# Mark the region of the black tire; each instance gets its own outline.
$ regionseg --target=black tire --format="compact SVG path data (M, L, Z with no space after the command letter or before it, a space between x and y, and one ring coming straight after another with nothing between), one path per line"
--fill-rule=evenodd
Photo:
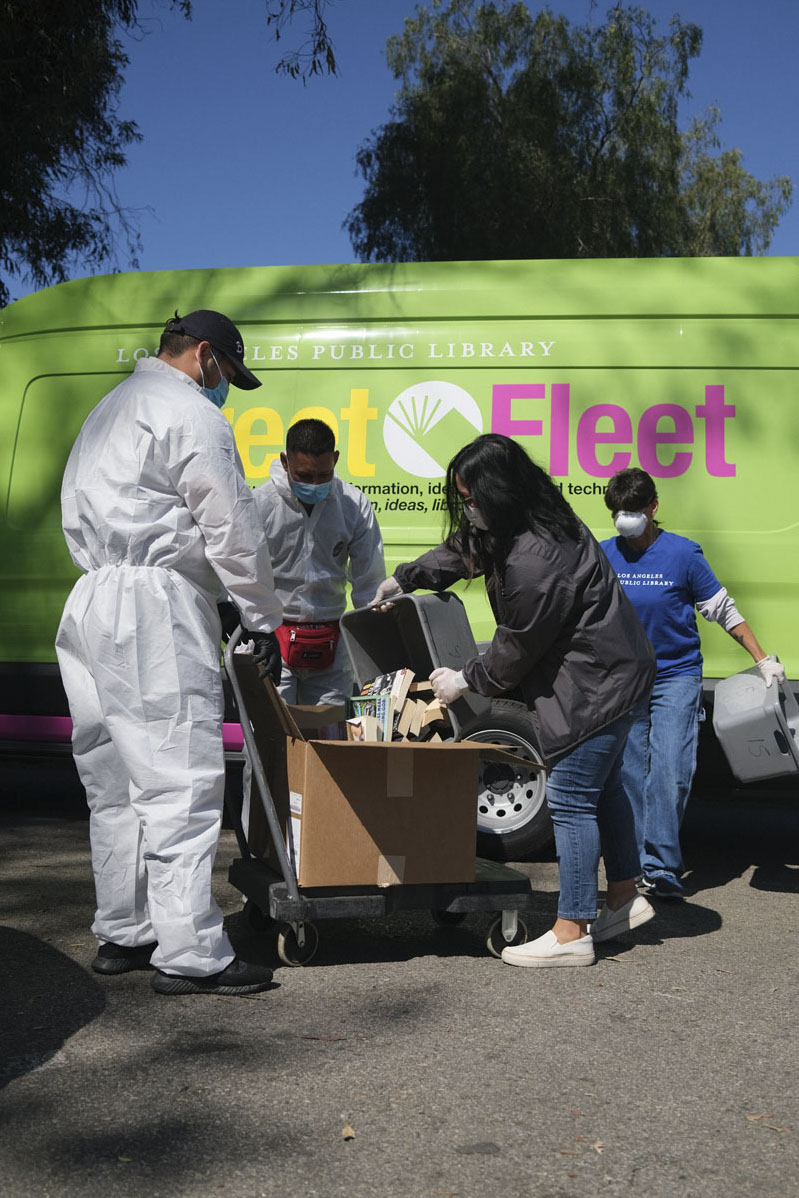
M546 774L539 770L525 770L522 763L515 777L512 766L486 762L481 765L478 796L478 820L477 851L479 856L499 861L526 861L551 850L553 835L551 818L546 803ZM527 709L523 704L512 700L494 699L489 712L464 725L459 739L496 744L515 753L519 758L540 765L542 761Z

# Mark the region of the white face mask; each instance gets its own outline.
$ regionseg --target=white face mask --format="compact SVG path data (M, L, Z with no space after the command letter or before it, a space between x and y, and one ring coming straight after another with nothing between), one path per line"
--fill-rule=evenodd
M633 512L619 511L614 518L614 524L619 534L628 539L633 539L642 535L645 531L649 521L647 515L643 512Z

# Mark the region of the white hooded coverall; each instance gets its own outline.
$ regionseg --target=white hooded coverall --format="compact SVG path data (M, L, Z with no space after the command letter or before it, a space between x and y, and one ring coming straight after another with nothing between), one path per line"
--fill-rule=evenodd
M151 964L169 973L200 976L223 970L235 957L211 891L211 873L219 835L224 790L223 701L219 662L221 630L216 604L221 582L239 608L244 628L271 632L280 622L268 549L228 422L189 376L156 357L138 361L134 373L107 395L87 418L70 454L62 486L63 529L72 559L83 572L68 598L55 643L73 722L73 754L88 798L97 910L92 930L99 940L132 947L158 940Z
M292 491L290 481L279 459L274 459L268 481L253 492L270 551L277 595L283 607L284 620L294 623L326 623L340 619L347 606L346 586L350 583L353 607L366 606L385 577L382 537L370 501L358 488L335 477L327 498L313 505L310 515ZM340 640L333 665L326 669L292 671L284 664L279 690L286 702L341 704L351 692L352 673L346 649Z

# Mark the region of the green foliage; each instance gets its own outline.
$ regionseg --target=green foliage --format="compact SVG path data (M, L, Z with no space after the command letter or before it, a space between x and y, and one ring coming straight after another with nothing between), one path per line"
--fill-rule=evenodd
M276 73L286 75L293 79L301 78L304 83L309 77L325 73L335 75L338 71L334 50L323 15L330 0L267 0L267 25L272 27L275 39L279 42L286 28L299 13L305 17L308 36L303 43L283 56L275 67Z
M119 244L134 268L139 242L137 229L115 192L114 173L125 164L127 147L141 139L136 124L119 116L119 94L129 60L118 35L127 30L144 36L138 22L139 0L0 0L0 110L4 116L0 128L0 308L10 300L10 280L21 277L39 286L61 281L77 266L86 273L116 264ZM305 19L310 41L282 59L275 69L299 78L337 69L323 15L329 0L266 0L266 22L277 39L297 14ZM163 0L188 19L191 15L192 0Z
M137 236L113 189L113 172L125 163L125 149L140 137L135 124L118 116L118 97L128 59L117 36L118 30L136 28L137 0L1 0L0 5L0 41L1 49L0 108L5 116L0 127L0 266L4 276L26 276L38 285L64 279L73 261L91 269L112 260L117 231L124 235L129 253L135 259ZM0 277L0 305L9 302L9 284ZM189 17L190 0L171 0Z
M774 229L791 200L792 186L789 177L781 177L762 184L743 169L741 150L725 150L719 153L720 141L716 131L721 118L718 108L711 108L705 117L695 119L683 138L681 165L681 192L688 218L684 254L694 256L762 255L766 252Z
M701 50L702 30L675 17L664 35L657 36L652 16L640 7L614 7L599 27L575 26L546 9L534 17L522 0L433 0L405 21L403 32L389 41L385 54L400 88L390 120L358 151L357 162L366 182L364 198L345 221L355 250L362 259L379 261L548 257L656 256L722 252L736 254L766 247L792 192L788 179L762 185L742 169L738 151L712 158L713 119L682 137L677 125L678 102L686 90L690 62Z

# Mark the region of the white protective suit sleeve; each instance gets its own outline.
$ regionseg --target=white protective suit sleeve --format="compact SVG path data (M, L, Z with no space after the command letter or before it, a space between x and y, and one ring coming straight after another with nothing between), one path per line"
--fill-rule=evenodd
M179 436L169 440L166 450L166 466L172 482L194 519L204 538L207 556L227 593L239 610L244 628L253 631L273 631L282 621L282 608L274 592L274 582L269 552L251 492L245 483L234 444L221 445L217 451L207 447L186 446Z
M727 589L723 587L707 600L696 603L696 610L709 622L717 622L728 632L733 628L745 621L738 611L732 597L728 595Z
M353 608L364 607L371 601L378 587L385 577L385 571L382 536L371 504L349 547L350 564L349 569Z

